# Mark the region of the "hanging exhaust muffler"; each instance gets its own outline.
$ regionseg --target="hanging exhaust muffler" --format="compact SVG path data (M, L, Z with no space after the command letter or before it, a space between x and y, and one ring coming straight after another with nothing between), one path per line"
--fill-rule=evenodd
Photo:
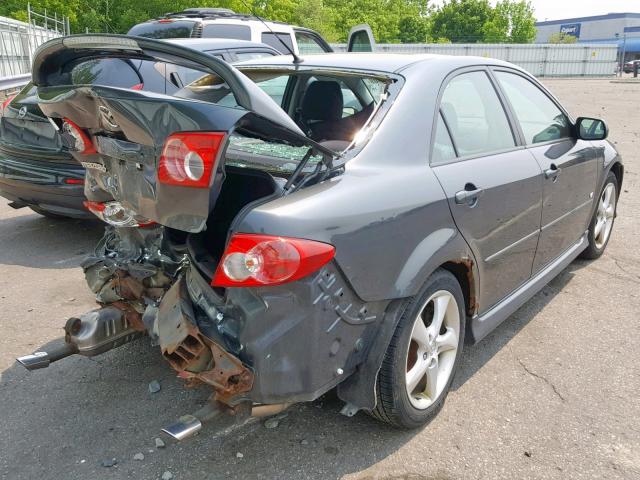
M32 354L17 358L18 362L29 370L34 370L47 367L54 362L74 354L78 354L89 357L95 356L122 345L131 341L142 334L142 328L136 328L129 313L114 307L106 307L87 312L79 317L70 318L65 325L65 344L60 347L39 351Z

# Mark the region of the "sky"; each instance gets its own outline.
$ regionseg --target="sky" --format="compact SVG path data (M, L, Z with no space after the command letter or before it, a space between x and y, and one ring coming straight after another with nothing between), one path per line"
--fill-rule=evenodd
M640 0L530 0L535 10L535 16L539 21L599 15L615 12L631 12L640 13ZM429 3L437 6L441 4L443 0L433 0ZM495 0L491 0L491 4L495 4Z

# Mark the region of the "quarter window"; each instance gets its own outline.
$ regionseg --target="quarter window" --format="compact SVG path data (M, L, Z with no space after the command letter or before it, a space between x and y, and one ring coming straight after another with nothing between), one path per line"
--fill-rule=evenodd
M441 111L447 123L460 157L504 150L515 146L515 141L506 114L494 88L485 72L470 72L455 77L447 86L441 99Z
M567 138L571 136L571 128L569 119L556 105L552 100L530 81L519 75L505 72L495 72L497 78L514 111L523 132L527 144L534 144Z
M436 132L434 140L432 159L432 163L436 163L445 162L454 159L456 155L454 147L447 129L442 117L442 112L438 116L436 127Z

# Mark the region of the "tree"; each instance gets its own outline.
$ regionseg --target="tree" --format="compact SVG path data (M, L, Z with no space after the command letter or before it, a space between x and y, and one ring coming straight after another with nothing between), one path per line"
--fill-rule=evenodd
M573 36L574 35L569 35L563 32L559 32L551 35L548 40L548 43L559 44L572 44L577 42L577 37Z
M428 33L428 24L426 18L413 16L407 16L400 19L398 27L399 32L398 36L401 43L423 43L426 41Z
M448 39L452 42L458 42L473 43L482 41L484 38L483 27L492 16L492 8L488 0L450 0L437 9L433 15L431 21L431 29L430 36L433 38L444 38Z
M502 0L497 2L490 18L483 26L483 41L491 43L531 43L535 38L536 34L535 19L530 2L525 0Z

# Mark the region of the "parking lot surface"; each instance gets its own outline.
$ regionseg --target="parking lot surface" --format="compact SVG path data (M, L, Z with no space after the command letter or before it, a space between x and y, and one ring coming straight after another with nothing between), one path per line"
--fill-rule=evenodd
M35 479L157 479L169 471L176 480L232 478L297 479L412 479L635 479L640 478L640 107L640 83L612 83L606 79L545 80L573 115L602 117L610 124L610 137L625 159L625 179L612 239L604 256L595 262L576 261L481 343L467 349L444 409L430 425L413 432L394 430L361 413L350 419L338 414L342 405L332 393L313 403L292 407L273 429L258 421L224 433L211 424L194 438L158 449L153 444L162 426L196 410L208 397L208 388L186 390L146 338L92 359L72 357L30 374L13 359L60 339L65 319L95 306L78 265L101 235L102 227L94 222L48 220L26 209L13 210L0 198L0 478L10 480ZM160 382L162 389L151 395L147 385L154 379ZM143 461L132 458L138 453L145 455Z

